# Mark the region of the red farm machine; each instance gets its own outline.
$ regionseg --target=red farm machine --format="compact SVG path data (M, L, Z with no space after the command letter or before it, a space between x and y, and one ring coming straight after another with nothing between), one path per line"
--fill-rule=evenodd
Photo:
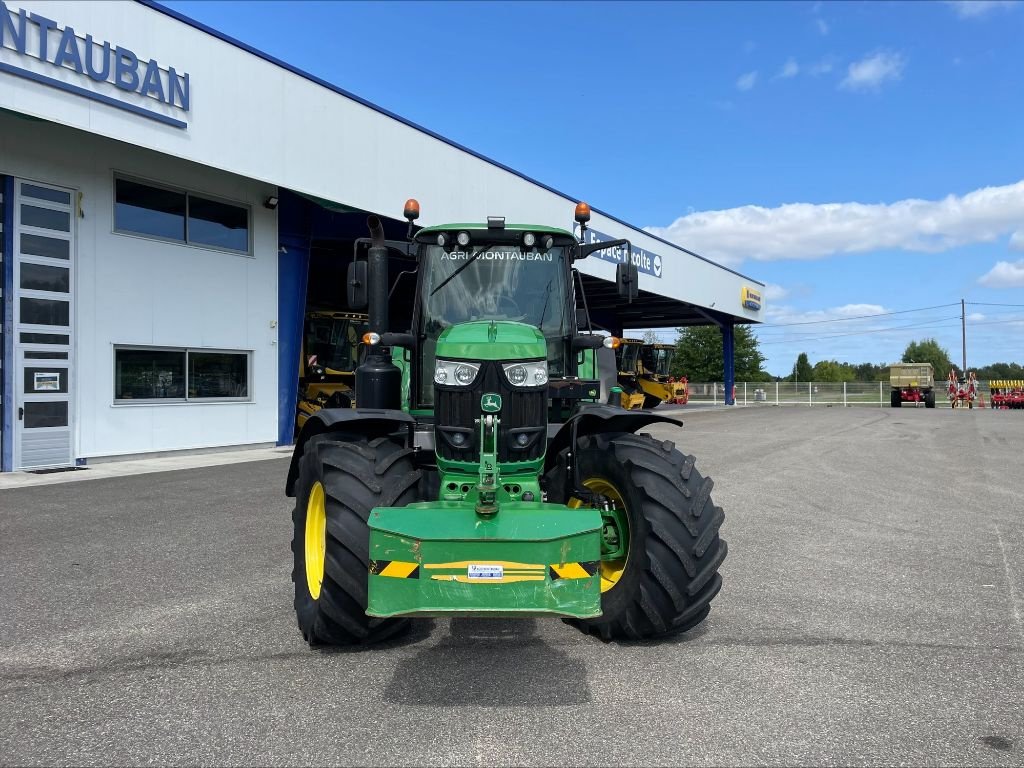
M1024 380L993 380L989 382L991 408L1000 410L1013 409L1024 409Z
M952 408L964 408L973 409L978 395L978 387L975 373L971 372L963 378L958 377L955 369L950 369L947 381L947 395Z

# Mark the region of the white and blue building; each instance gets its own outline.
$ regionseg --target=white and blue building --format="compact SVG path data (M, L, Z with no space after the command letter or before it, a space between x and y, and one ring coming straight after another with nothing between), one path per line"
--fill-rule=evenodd
M229 446L290 443L305 304L331 302L342 296L343 267L370 211L383 217L390 236L403 237L402 204L411 196L423 204L420 225L482 219L489 215L571 228L575 199L387 111L344 90L155 3L88 0L3 0L0 4L0 237L2 276L0 343L0 468L5 471L71 466L114 457ZM641 301L620 305L613 284L616 257L591 258L579 264L592 314L610 330L717 323L724 328L726 358L731 361L732 327L760 321L762 284L595 209L591 236L631 239L640 273Z

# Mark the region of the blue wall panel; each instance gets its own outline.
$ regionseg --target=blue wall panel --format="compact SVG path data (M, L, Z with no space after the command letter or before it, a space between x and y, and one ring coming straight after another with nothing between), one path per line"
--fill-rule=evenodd
M309 239L281 234L279 250L279 272L278 345L279 361L278 414L279 424L278 445L289 445L293 442L298 383L298 372L306 297L310 249Z

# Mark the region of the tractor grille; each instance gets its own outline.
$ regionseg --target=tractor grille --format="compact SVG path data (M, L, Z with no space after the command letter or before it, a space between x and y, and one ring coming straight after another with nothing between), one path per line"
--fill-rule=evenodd
M499 434L498 458L501 463L533 460L542 456L546 447L547 405L547 386L534 390L513 388L505 379L500 363L484 361L474 384L468 388L435 386L435 444L439 458L456 461L477 462L480 452L479 437L480 425L474 422L481 417L480 399L484 393L498 393L502 399L501 422ZM454 445L451 438L456 432L465 435L465 443L461 446ZM519 434L527 434L527 443L525 447L518 446L516 439Z

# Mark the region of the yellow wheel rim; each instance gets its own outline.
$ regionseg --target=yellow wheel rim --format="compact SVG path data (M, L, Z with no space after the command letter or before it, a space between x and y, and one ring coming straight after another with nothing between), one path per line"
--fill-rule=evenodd
M306 510L304 546L306 579L310 595L315 600L319 598L324 572L326 541L326 522L325 493L322 485L318 480L313 486L310 492Z
M610 590L620 581L628 560L628 548L627 557L619 560L601 560L599 565L600 583L600 592L604 593ZM622 495L613 484L603 478L594 477L583 480L583 485L589 490L607 497L619 509L626 511L626 506ZM583 502L573 496L566 505L572 508L578 508L583 506ZM620 532L620 536L627 535L628 531Z

